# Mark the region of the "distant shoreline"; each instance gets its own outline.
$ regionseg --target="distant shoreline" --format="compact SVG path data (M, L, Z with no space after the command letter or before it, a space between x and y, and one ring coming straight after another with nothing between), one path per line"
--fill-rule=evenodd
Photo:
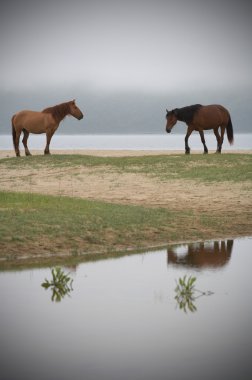
M51 151L56 151L63 150L69 152L71 149L75 154L77 150L92 151L144 151L171 152L184 151L184 135L180 134L138 134L110 135L106 134L82 135L68 135L60 134L56 132L52 139L50 147ZM234 144L230 146L225 135L223 146L223 152L243 151L252 151L252 134L234 134ZM46 138L45 134L37 135L30 134L28 144L30 151L40 151L44 150ZM203 152L203 148L199 134L196 132L190 136L189 145L191 148L191 153L199 152ZM12 135L0 135L0 151L12 150L13 146ZM215 151L217 145L215 136L212 132L205 135L206 143L209 151ZM23 150L22 137L20 138L20 149Z
M82 132L84 133L74 133L62 132L59 128L56 132L57 137L58 136L167 136L167 132L163 131L159 133L142 132L130 133L119 133L121 132L115 133L110 132L104 133L100 133L96 132L92 133L88 132L89 133ZM186 129L185 127L183 131L173 131L173 135L177 135L182 136L186 134ZM248 132L244 131L238 133L234 131L235 135L252 135L252 132ZM10 133L5 133L7 132L1 133L0 131L0 139L2 135L3 136L10 136L11 138L12 134ZM213 130L208 130L203 132L205 133L203 134L209 135L213 134ZM197 134L196 130L193 132ZM9 131L11 132L11 127Z

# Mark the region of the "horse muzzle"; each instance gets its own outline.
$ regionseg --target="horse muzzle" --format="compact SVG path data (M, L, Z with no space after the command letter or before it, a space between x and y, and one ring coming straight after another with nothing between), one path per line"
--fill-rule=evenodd
M168 129L167 127L166 131L167 133L171 133L171 129Z
M83 119L84 115L82 114L78 117L78 121L79 120Z

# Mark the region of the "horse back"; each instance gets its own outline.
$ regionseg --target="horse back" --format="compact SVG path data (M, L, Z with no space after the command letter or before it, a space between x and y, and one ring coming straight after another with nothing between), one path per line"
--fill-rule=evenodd
M228 110L224 107L220 105L217 105L213 104L215 105L210 105L202 106L195 115L194 119L193 120L193 124L195 127L199 127L206 130L207 129L213 129L223 125L227 125L228 122L230 117Z
M51 114L28 110L24 110L17 113L17 114L13 116L13 124L16 130L20 130L24 129L31 133L38 133L36 134L45 133L47 129L48 128L53 127L55 123L55 121L51 115Z

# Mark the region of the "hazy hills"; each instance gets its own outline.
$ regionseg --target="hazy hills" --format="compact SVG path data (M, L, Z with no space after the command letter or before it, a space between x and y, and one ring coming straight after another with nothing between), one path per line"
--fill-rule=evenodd
M225 92L218 91L209 93L188 91L184 94L160 93L121 92L116 93L93 91L87 91L83 89L65 88L48 91L38 92L27 91L23 92L19 91L15 92L0 92L0 100L1 104L0 111L0 134L7 134L11 133L11 127L10 120L12 115L16 112L23 109L42 110L43 108L76 98L76 103L84 113L84 119L80 122L70 117L66 118L62 123L57 133L68 134L105 134L109 133L116 134L132 134L151 133L155 134L164 132L165 124L165 110L197 103L206 104L218 103L224 105L230 111L235 133L246 133L252 132L251 124L252 116L252 96L250 91L235 91ZM184 132L186 127L183 123L178 123L175 128L177 133Z

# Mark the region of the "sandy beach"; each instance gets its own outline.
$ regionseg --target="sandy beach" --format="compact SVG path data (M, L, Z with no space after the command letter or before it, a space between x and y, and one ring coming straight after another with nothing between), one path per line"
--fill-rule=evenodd
M55 150L51 149L51 154L72 154L89 155L103 157L117 157L142 156L161 155L184 154L184 150L88 150L90 149L82 150L76 150L78 149L70 150ZM0 158L6 158L15 157L15 153L14 150L0 150ZM222 154L252 154L252 150L235 150L223 151ZM32 155L42 155L44 154L43 150L31 150ZM202 154L202 150L198 151L196 150L191 154ZM21 156L25 156L23 148L21 149ZM210 155L216 152L212 150L209 150Z

